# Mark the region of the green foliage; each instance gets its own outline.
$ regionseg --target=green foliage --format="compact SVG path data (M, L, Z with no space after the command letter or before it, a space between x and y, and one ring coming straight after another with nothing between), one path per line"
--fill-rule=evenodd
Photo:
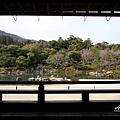
M20 56L16 59L16 63L17 67L21 69L24 68L28 67L28 58L27 60L24 56Z
M51 67L52 69L56 69L57 71L62 70L66 67L69 72L68 68L72 66L74 69L81 70L88 70L92 69L96 70L109 69L107 70L113 69L120 70L120 44L110 44L104 41L102 43L98 43L94 45L92 41L89 37L87 40L83 41L81 38L70 35L67 39L63 40L60 36L58 40L53 40L49 41L41 40L37 41L27 40L21 42L17 41L14 41L12 37L4 35L0 36L0 67L16 67L22 69L30 69L32 68L37 69L38 65L40 64L45 67Z
M15 42L12 37L3 35L0 35L0 44L6 45L15 44Z
M81 62L81 53L78 51L71 51L68 53L69 57L69 58L71 62L76 62L74 61L78 62Z
M90 49L93 45L93 43L91 39L89 38L83 42L83 48L86 49Z

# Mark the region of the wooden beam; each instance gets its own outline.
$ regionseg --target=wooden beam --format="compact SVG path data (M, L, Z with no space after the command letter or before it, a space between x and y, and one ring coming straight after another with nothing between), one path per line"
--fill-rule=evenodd
M63 1L61 4L61 14L63 14Z
M111 13L112 15L117 7L118 7L119 3L115 3L115 4L111 11Z
M77 4L75 2L74 5L74 15L76 12Z
M2 101L2 93L0 93L0 101Z
M8 12L11 16L12 14L12 13L5 2L3 2L3 4L5 8Z
M90 2L79 1L79 2L74 0L73 2L65 2L61 1L60 0L59 5L57 1L52 3L47 1L36 2L36 1L29 2L25 2L23 3L19 1L17 2L4 2L6 1L0 2L1 6L0 13L2 15L14 15L12 14L21 15L39 15L39 11L40 11L40 15L58 16L115 16L119 17L120 15L120 13L114 13L114 11L120 10L120 2L99 2L101 1L94 3L96 2L88 1ZM89 13L90 9L92 6L90 5L93 5L93 10L95 8L98 13ZM101 11L107 10L107 8L105 7L108 7L108 10L111 13L101 13ZM74 11L70 13L68 12L65 13L63 12L64 10L69 11ZM75 12L78 11L82 11L86 11L86 13ZM37 4L40 4L39 8L38 6L37 8ZM26 8L23 7L25 6ZM52 7L54 8L51 8ZM55 11L57 12L54 12Z
M49 2L45 3L47 4L47 11L49 15L50 13Z
M87 15L90 8L91 4L89 1L88 6L86 12Z
M32 2L32 4L35 14L37 15L36 5L35 2Z
M102 3L102 4L98 12L99 15L103 9L105 5L105 3Z
M21 13L24 15L24 11L21 3L19 1L18 4L20 8Z
M39 104L43 104L45 101L45 96L44 89L44 85L40 85L38 88L38 102Z

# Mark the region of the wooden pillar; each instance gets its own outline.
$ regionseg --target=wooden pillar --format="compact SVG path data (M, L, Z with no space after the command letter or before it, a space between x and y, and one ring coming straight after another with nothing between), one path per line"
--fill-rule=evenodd
M42 84L40 84L38 88L38 103L43 104L45 100L44 85Z
M2 93L0 93L0 101L2 101Z
M83 92L82 95L82 100L84 103L88 103L89 101L89 93L87 92Z

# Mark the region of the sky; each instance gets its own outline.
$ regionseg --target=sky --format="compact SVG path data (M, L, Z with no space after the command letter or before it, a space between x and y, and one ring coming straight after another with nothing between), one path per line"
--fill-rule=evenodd
M80 16L0 16L0 30L4 31L5 32L17 35L23 38L29 39L40 40L44 40L48 41L53 40L58 40L59 37L63 37L61 38L66 39L71 35L74 35L72 36L76 37L82 38L83 41L88 39L89 38L92 40L93 44L100 43L104 41L109 43L110 44L120 44L120 17L92 17L86 16L88 17Z

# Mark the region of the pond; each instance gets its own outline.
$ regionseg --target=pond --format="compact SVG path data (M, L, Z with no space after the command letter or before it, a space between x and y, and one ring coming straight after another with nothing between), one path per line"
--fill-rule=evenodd
M38 75L41 76L40 74L32 73L27 74L29 73L25 74L21 74L23 75L19 74L18 75L14 74L0 74L0 81L15 81L16 79L16 77L18 77L22 78L23 82L24 81L28 80L28 78L32 77L36 78ZM54 74L55 78L56 76L60 77L65 78L65 77L69 79L73 78L84 79L105 79L103 78L93 76L89 76L91 75L84 73L80 73L82 74ZM45 74L41 77L49 77L52 75L50 74L46 74L48 73Z

